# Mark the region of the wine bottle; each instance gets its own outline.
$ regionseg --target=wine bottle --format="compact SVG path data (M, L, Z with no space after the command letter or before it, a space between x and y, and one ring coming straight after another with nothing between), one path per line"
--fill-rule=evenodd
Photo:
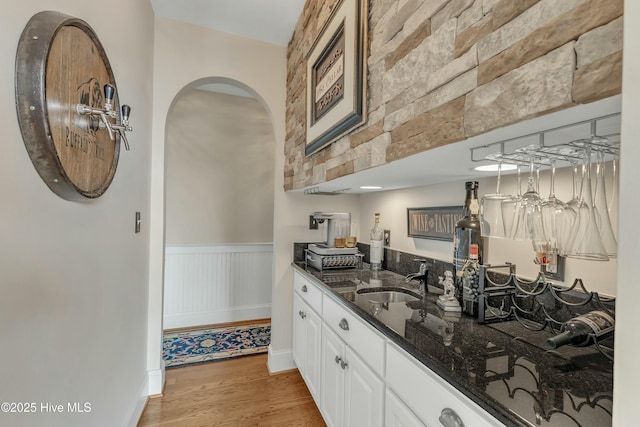
M375 212L375 223L370 233L370 264L371 270L378 271L382 269L382 263L384 255L383 239L384 231L380 223L380 214Z
M587 346L592 344L595 334L600 339L605 339L609 337L613 334L614 326L614 318L609 314L603 311L593 311L576 317L564 323L559 334L551 338L547 339L547 345L554 349L567 344L575 346Z
M464 312L475 317L478 316L478 289L479 282L478 271L482 262L483 242L481 231L479 215L479 204L477 195L478 181L470 181L465 183L466 195L463 211L464 217L456 223L454 234L454 262L456 286L456 295Z

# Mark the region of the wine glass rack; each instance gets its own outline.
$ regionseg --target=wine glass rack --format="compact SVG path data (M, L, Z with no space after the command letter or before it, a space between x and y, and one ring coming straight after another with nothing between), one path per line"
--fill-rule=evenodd
M470 148L472 162L490 161L529 166L533 157L535 166L539 168L549 166L552 159L572 164L581 163L584 159L585 147L590 145L593 153L600 152L605 155L605 161L620 157L620 112L545 130L476 147Z
M569 319L592 310L601 310L611 315L614 319L615 298L602 296L585 288L582 279L577 278L570 287L558 285L548 281L542 271L534 281L526 281L517 277L515 264L508 263L503 265L481 265L479 273L478 302L479 322L484 324L502 321L515 320L527 329L535 331L546 330L552 334L559 333L563 324ZM590 335L597 350L609 359L613 361L613 348L601 337L610 335L612 328Z

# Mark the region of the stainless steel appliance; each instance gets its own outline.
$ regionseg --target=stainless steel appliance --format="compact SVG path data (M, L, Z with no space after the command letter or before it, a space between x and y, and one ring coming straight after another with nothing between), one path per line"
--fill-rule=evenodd
M351 217L350 213L332 213L314 212L312 217L322 224L322 223L326 222L327 226L327 234L325 244L328 247L335 247L335 237L346 237L350 236Z
M336 238L345 238L350 236L351 217L350 213L336 213L314 212L312 217L322 224L326 222L327 234L325 242L309 244L306 253L306 263L319 270L341 268L362 268L362 261L363 255L359 253L357 247L349 248L346 247L340 248L335 247Z

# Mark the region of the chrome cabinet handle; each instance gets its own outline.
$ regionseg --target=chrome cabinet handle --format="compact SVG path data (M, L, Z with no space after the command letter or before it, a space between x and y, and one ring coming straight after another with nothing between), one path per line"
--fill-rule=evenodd
M301 289L302 292L306 293L307 291L307 286L305 285L303 285Z
M439 418L440 423L445 427L464 427L464 424L462 420L454 410L450 408L443 409Z
M348 363L343 360L342 358L337 355L336 354L335 359L334 359L337 365L338 363L343 370L347 367L348 367Z
M350 330L349 329L348 321L344 318L343 317L339 323L339 327L344 330L346 331Z

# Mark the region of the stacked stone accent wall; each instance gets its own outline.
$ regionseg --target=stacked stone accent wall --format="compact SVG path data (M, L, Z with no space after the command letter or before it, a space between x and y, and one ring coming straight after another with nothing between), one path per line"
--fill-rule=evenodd
M288 47L287 99L284 186L287 191L324 182L528 119L621 93L622 65L622 30L623 0L369 0L369 30L367 123L309 157L304 156L305 142L306 55L338 0L308 0Z

